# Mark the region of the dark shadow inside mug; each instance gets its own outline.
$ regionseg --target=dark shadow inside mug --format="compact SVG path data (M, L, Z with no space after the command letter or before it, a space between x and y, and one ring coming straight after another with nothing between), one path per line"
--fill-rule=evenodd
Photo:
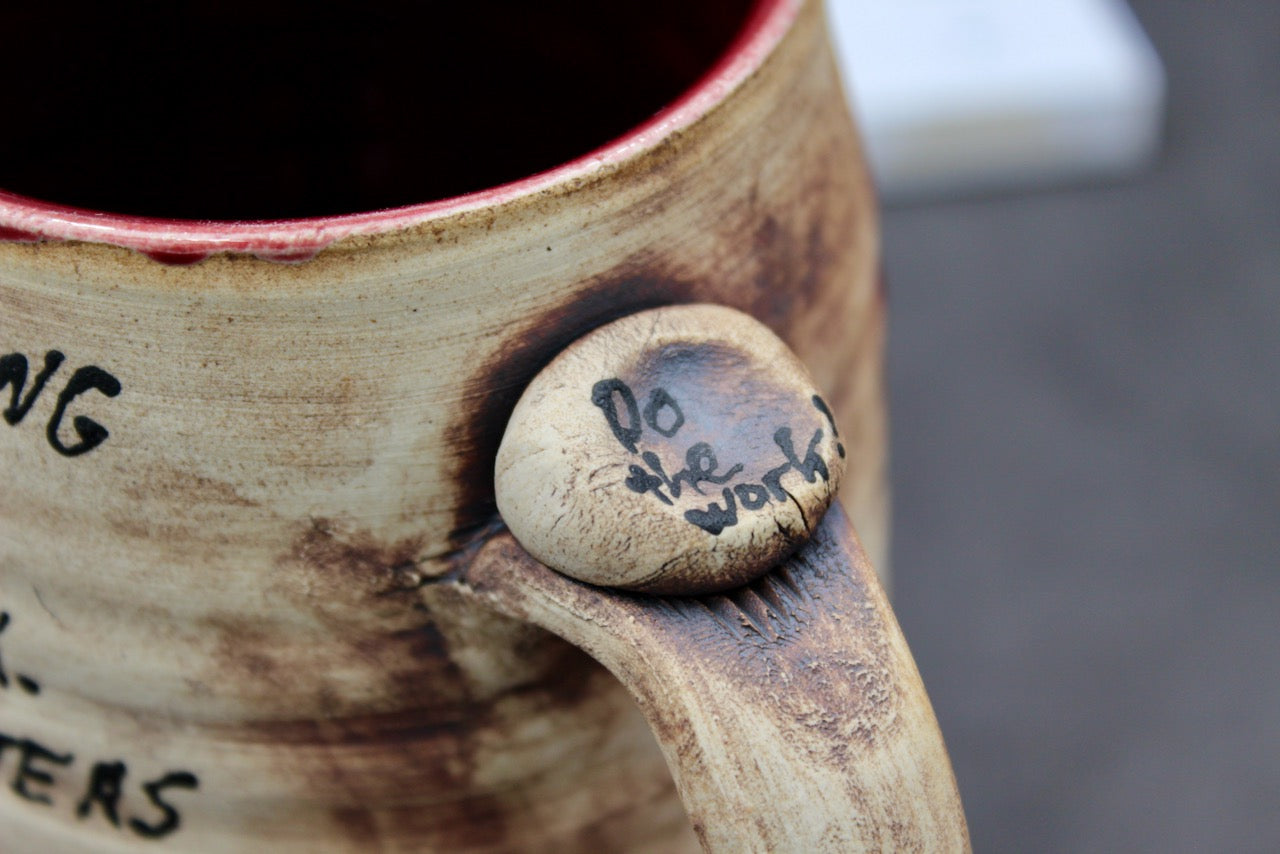
M312 217L375 210L447 198L517 180L571 160L621 136L679 97L711 69L742 29L755 0L649 0L643 4L585 4L568 0L525 2L323 4L238 2L107 5L24 4L5 13L8 37L0 62L6 85L4 134L0 134L0 187L11 192L75 207L162 218L248 220Z

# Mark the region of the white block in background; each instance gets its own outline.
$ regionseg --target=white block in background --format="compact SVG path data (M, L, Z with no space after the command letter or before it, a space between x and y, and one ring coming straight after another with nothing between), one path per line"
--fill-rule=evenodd
M907 201L954 194L1059 184L1068 181L1128 174L1150 163L1158 150L1162 128L1165 79L1158 57L1124 0L827 0L837 51L881 194L888 201Z

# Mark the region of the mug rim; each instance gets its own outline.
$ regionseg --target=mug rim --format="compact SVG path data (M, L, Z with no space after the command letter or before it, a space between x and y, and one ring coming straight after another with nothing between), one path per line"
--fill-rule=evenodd
M756 0L731 44L710 69L672 103L626 133L593 150L557 166L514 181L444 199L371 211L306 218L266 220L194 220L161 218L95 211L27 197L0 189L0 242L35 243L50 241L77 241L108 244L139 251L159 261L178 264L194 263L218 252L253 254L266 260L300 263L336 241L351 236L388 233L519 200L586 177L602 167L619 165L653 150L669 135L686 129L702 118L757 70L791 26L805 0Z

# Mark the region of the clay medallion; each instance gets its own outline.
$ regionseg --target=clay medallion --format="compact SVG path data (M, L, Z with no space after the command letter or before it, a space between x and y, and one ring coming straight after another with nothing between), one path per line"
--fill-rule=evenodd
M585 335L555 359L529 385L510 419L496 462L496 502L511 531L532 555L564 574L589 583L655 593L701 593L737 587L760 576L806 542L838 489L845 453L829 409L803 365L767 327L741 312L720 306L696 305L655 309L627 317Z

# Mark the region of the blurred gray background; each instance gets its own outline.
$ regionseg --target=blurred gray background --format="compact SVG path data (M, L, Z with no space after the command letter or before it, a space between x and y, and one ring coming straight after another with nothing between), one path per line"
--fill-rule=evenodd
M1153 171L1126 183L894 208L882 217L891 317L889 360L893 427L895 601L952 753L976 849L985 852L1280 852L1280 206L1280 4L1274 0L1133 0L1132 5L1164 61L1169 81L1165 151Z

